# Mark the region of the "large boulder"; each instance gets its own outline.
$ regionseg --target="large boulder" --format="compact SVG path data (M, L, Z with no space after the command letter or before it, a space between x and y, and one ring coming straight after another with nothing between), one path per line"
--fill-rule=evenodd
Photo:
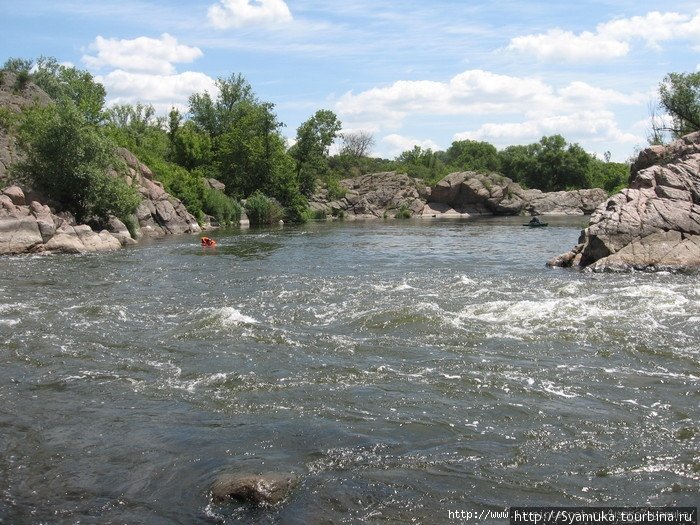
M231 500L258 505L275 505L285 500L297 484L297 477L292 473L284 474L272 472L263 474L243 473L223 473L216 479L211 488L212 499L216 504Z
M578 243L572 250L549 261L549 266L588 268L594 271L613 270L655 270L664 269L675 270L696 269L700 267L700 131L686 136L665 147L655 146L642 151L632 167L630 187L609 198L596 209L587 228L583 230Z

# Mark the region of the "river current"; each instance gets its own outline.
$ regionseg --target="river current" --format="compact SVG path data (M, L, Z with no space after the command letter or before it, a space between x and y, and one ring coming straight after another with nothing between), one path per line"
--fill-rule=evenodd
M486 513L480 523L507 523L491 514L516 505L599 506L698 505L700 497L700 282L697 274L595 274L544 268L544 262L574 245L585 219L550 219L549 228L522 228L522 218L447 222L413 221L326 223L295 227L215 232L218 248L200 248L197 236L179 236L147 242L111 254L7 257L0 261L0 523L243 523L288 524L365 523L459 523L455 511ZM285 503L272 508L210 503L208 490L218 473L230 471L295 473L300 481Z

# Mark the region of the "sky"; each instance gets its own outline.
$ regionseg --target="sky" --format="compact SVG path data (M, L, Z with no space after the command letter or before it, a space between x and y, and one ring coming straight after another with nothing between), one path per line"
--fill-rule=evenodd
M334 110L346 132L367 131L374 135L373 155L392 158L415 145L445 151L454 140L487 140L500 149L515 144L528 144L557 133L602 158L609 151L614 161L625 161L646 144L659 84L669 72L692 72L700 70L700 1L663 2L640 0L519 1L443 0L421 1L233 0L0 0L0 63L11 57L34 59L43 55L91 72L107 89L107 103L150 103L164 115L174 106L186 111L189 95L206 91L216 96L216 79L242 73L260 100L273 103L286 137L293 138L299 125L320 109Z

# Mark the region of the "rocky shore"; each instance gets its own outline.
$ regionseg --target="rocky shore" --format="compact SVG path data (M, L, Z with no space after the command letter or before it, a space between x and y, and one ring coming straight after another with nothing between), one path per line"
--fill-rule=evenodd
M584 268L594 271L655 270L669 270L673 271L696 270L700 268L700 131L686 136L666 146L653 146L642 151L631 169L630 187L605 200L593 213L588 227L582 231L577 245L571 250L549 261L548 266Z
M64 212L56 213L41 195L31 191L25 191L16 185L5 188L0 194L0 255L7 255L27 253L83 253L115 250L125 245L134 243L142 237L156 237L170 234L197 233L202 230L194 216L189 213L183 203L165 191L161 183L155 179L151 170L127 150L119 148L118 154L127 164L127 174L112 173L111 176L124 176L128 184L136 188L142 198L135 215L135 228L130 232L126 225L114 216L110 218L106 229L96 232L87 224L77 224L72 214Z
M447 176L432 187L426 186L423 180L392 172L382 172L339 181L341 188L345 190L345 196L332 200L327 189L321 185L310 201L311 210L327 217L341 216L347 219L365 219L403 217L413 216L431 218L469 217L477 215L582 215L592 213L607 196L603 189L589 189L546 193L539 190L526 190L510 179L495 173L456 172Z

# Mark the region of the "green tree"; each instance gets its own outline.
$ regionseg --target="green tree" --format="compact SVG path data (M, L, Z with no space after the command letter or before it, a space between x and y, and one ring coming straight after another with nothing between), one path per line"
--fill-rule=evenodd
M318 110L315 114L299 126L297 130L296 144L290 150L290 155L296 160L296 171L301 193L308 196L313 193L316 179L326 177L329 171L328 160L328 152L342 126L335 113L329 110Z
M285 144L279 130L282 126L274 112L274 104L258 101L247 81L240 74L216 81L220 92L214 100L208 93L191 95L189 113L192 121L201 132L208 134L211 140L211 162L218 174L217 178L226 184L227 192L236 197L244 198L259 190L274 196L277 189L287 186L277 179L288 180ZM204 139L200 136L197 142L192 140L182 146L199 144L197 148L183 148L191 153L194 149L205 152Z
M210 164L212 160L212 141L209 134L205 133L192 121L187 121L178 126L175 132L169 135L171 138L172 158L174 162L188 169L192 169Z
M467 140L455 141L445 153L445 162L449 165L464 171L489 172L496 172L500 171L500 161L497 149L491 144L486 142Z
M568 144L562 135L554 135L549 137L543 137L539 142L525 146L511 146L500 152L501 170L504 175L531 188L536 188L545 191L556 191L590 187L589 174L589 165L592 158L579 144Z
M700 130L700 72L693 73L669 73L660 85L659 90L660 104L672 118L672 125L670 131L677 137Z
M72 102L42 107L33 107L23 112L19 126L20 147L25 151L25 159L16 165L17 173L33 186L58 202L61 208L73 213L78 222L94 221L103 223L111 213L124 219L134 211L140 200L136 191L129 187L122 178L108 173L121 164L115 157L115 145L102 134L99 128L87 121L85 116Z
M437 152L433 152L430 148L424 149L417 145L411 150L406 150L396 157L394 166L394 170L398 171L402 171L413 177L421 178L429 184L433 184L443 178L447 174L448 170L441 158L441 155Z

